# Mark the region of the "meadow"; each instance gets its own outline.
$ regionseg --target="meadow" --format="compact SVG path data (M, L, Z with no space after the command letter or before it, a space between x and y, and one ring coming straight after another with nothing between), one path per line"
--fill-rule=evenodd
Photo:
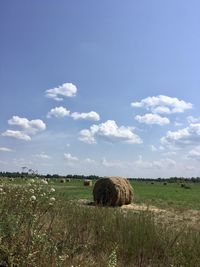
M127 208L110 208L96 207L92 205L92 187L85 187L82 180L73 180L63 183L56 179L48 181L37 179L17 179L13 181L2 179L0 186L0 266L27 267L45 267L49 266L68 267L88 267L92 266L101 267L126 267L132 266L149 267L159 266L196 267L200 266L200 233L199 229L200 207L200 184L187 182L187 187L182 187L180 183L172 183L136 181L131 182L134 189L134 202Z

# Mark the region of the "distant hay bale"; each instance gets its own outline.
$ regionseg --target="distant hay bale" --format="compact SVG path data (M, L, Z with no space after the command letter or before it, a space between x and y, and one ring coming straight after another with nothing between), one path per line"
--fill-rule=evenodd
M66 181L63 177L61 180L60 178L60 183L65 183Z
M92 180L86 179L84 181L84 186L92 186Z
M131 203L133 199L133 189L130 183L127 179L118 177L109 177L105 178L102 178L96 181L95 185L94 186L93 193L94 201L96 205L111 206L120 206Z
M72 179L68 178L67 177L66 182L70 182L71 180Z
M167 185L167 182L164 182L163 185Z

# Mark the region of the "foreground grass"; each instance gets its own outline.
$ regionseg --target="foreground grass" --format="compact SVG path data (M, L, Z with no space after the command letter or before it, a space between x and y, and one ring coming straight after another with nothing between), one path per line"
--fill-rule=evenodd
M73 266L88 267L92 266L99 267L150 266L200 266L200 232L189 228L184 225L179 227L172 225L168 225L163 222L157 222L152 214L148 212L142 212L138 213L123 211L119 208L106 208L89 206L81 204L75 200L70 200L69 196L65 196L62 191L56 192L53 187L41 182L35 181L24 186L12 186L7 184L1 185L0 196L0 265L7 266L26 267ZM57 190L61 186L57 184ZM90 193L87 190L85 196ZM73 191L76 188L70 187Z

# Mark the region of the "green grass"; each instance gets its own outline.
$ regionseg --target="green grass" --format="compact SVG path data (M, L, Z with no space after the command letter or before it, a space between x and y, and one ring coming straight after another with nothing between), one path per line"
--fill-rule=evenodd
M180 184L172 183L168 183L165 185L160 182L155 182L152 185L151 182L141 182L133 181L132 184L134 189L135 195L135 203L144 203L154 205L163 208L187 209L200 209L200 198L199 200L200 192L200 184L186 183L191 189L182 188Z
M168 183L165 185L161 182L155 182L152 185L151 182L136 181L132 181L131 183L134 189L134 203L144 203L148 205L154 205L161 208L186 209L195 209L200 210L200 198L199 200L200 192L200 184L186 183L192 189L186 189L181 187L181 184L173 183ZM83 181L72 180L71 182L62 184L58 181L51 182L57 189L57 195L62 198L71 199L86 199L92 201L93 198L92 193L92 187L83 187Z
M200 198L199 200L200 192L200 183L192 183L188 182L186 183L191 189L182 188L180 183L168 183L164 186L163 182L154 182L152 185L151 182L139 181L130 181L134 189L134 203L144 203L148 205L154 205L161 208L165 208L181 209L195 209L200 210ZM93 199L92 192L93 187L87 187L83 186L83 181L79 180L73 180L73 179L69 182L64 183L60 183L60 180L52 179L49 183L57 189L56 194L59 198L64 199L86 199L90 201L94 200ZM7 182L10 184L14 184L23 185L28 182L26 181L19 179L12 182Z

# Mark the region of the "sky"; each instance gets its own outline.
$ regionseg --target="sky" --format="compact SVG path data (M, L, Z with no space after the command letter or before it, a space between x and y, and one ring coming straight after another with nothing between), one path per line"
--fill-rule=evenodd
M141 177L161 177L182 176L187 177L200 176L200 50L200 18L199 13L200 5L199 1L171 0L167 1L151 0L138 1L134 0L103 0L99 1L89 0L52 0L34 1L20 0L16 1L2 0L0 4L0 171L21 171L24 166L44 174L76 174L108 176Z

